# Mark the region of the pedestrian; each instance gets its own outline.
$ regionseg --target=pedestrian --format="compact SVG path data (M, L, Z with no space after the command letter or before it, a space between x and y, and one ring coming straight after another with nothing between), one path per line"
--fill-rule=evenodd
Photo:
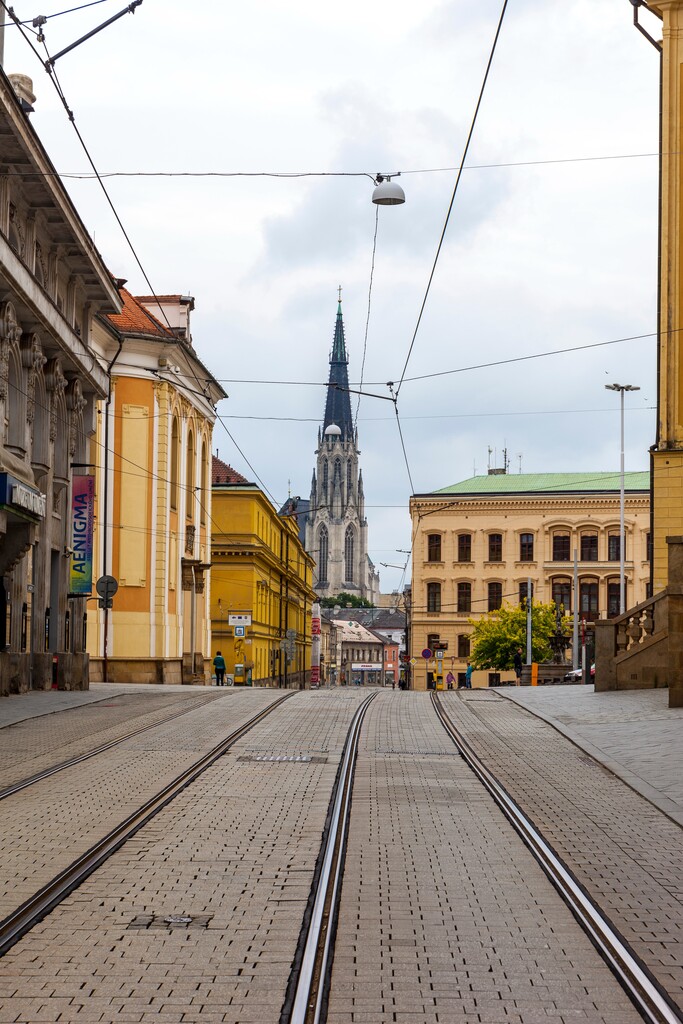
M452 672L453 671L449 671L446 678L447 688L448 690L452 690L454 687L455 678Z
M465 688L472 688L472 678L473 668L470 662L468 660L467 664L465 676Z
M225 661L220 650L218 650L213 660L213 665L216 676L216 681L218 686L223 686L226 667Z
M516 679L516 685L521 686L522 666L523 668L522 648L518 648L514 655L513 663Z

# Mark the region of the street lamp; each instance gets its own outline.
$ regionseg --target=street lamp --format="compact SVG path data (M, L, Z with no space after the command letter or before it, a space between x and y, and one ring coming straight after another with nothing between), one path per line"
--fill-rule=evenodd
M624 467L624 391L632 392L640 390L639 386L614 383L604 386L608 390L620 392L620 518L620 614L624 614L626 609L625 590L625 490Z
M372 202L377 205L400 205L405 203L405 194L401 186L391 180L394 177L400 176L400 172L396 172L389 175L380 173L376 175L375 182L376 186L372 195Z

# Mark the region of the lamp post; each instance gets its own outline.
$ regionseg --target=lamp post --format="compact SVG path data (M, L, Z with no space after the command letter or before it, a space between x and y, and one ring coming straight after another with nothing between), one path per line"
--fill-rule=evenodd
M624 393L638 391L641 387L628 384L624 385L615 383L604 386L608 390L620 392L620 614L624 614L626 609L625 588L625 488L624 465Z

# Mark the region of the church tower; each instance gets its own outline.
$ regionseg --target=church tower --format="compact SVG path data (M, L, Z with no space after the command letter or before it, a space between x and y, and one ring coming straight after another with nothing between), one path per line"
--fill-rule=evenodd
M313 586L320 597L331 597L343 591L374 602L379 593L379 576L368 556L367 535L362 475L359 466L358 436L353 421L348 383L348 364L340 297L336 320L323 425L319 428L316 469L313 474L309 512L305 532L305 546L316 562Z

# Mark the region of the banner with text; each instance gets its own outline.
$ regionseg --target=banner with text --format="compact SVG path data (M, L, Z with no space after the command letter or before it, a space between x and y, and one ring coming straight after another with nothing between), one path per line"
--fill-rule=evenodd
M73 476L71 515L71 546L72 550L70 568L69 593L76 596L90 595L92 590L93 570L94 485L94 476Z

